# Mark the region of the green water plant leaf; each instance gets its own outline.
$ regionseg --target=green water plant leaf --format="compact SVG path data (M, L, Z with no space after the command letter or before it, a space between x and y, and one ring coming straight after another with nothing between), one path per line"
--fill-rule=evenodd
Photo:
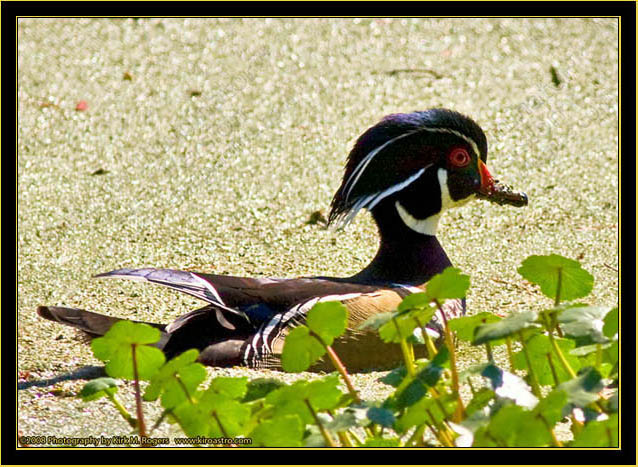
M540 325L536 323L539 314L531 310L526 312L514 313L499 321L479 325L475 327L475 331L473 345L479 345L491 341L496 341L515 334L522 330L533 329L540 329Z
M290 331L285 340L281 358L281 363L284 370L288 372L301 372L306 370L326 353L326 349L316 338L312 336L308 327L304 326L298 326Z
M450 329L455 332L458 339L469 342L473 341L475 333L475 329L479 326L485 324L494 323L502 320L502 318L492 313L486 312L482 312L475 315L451 319L448 322ZM494 342L494 346L504 342Z
M253 441L252 446L261 447L301 447L304 433L304 426L300 417L294 414L287 414L263 421L248 435Z
M578 345L585 345L595 343L605 343L609 340L603 333L605 323L604 319L608 314L612 310L608 307L582 306L576 306L567 308L558 315L558 321L563 331L567 336L577 338Z
M206 379L207 374L203 365L195 361L200 353L195 349L191 349L174 358L165 364L152 376L151 381L144 394L143 399L149 401L155 400L162 394L161 402L163 407L167 409L173 408L189 398L196 390L200 383Z
M96 358L106 362L106 371L109 376L130 379L134 379L133 362L133 350L136 358L139 379L147 380L165 363L165 357L162 351L149 345L158 342L160 338L160 330L146 324L123 320L114 324L108 332L102 337L94 339L90 345Z
M533 371L540 385L555 385L554 373L560 382L568 381L571 377L561 364L552 347L549 337L543 334L536 334L526 339L525 344L531 363ZM574 341L570 339L554 338L557 344L571 368L577 371L581 366L580 360L569 352L575 347ZM514 354L514 368L518 369L529 370L527 359L523 350Z
M523 261L518 271L525 279L540 286L542 293L550 298L555 299L558 289L560 274L560 300L572 300L586 296L590 293L593 287L594 279L592 275L587 271L583 269L578 261L569 259L559 255L552 254L545 256L540 256L536 255L530 256Z
M310 330L319 336L326 345L331 345L334 339L342 334L346 330L348 315L347 308L340 302L336 301L316 303L307 314L306 324Z
M447 299L465 298L470 285L470 275L462 274L459 268L447 267L443 272L432 277L426 286L426 295L432 300L436 299L441 302Z
M109 377L102 377L90 381L84 385L79 395L86 402L99 399L106 396L115 394L118 390L118 381Z

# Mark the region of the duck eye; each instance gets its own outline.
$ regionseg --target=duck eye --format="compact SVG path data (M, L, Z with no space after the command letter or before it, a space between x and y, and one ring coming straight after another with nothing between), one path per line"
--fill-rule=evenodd
M458 147L451 150L448 156L449 162L455 167L463 167L467 166L470 162L471 158L467 150L463 148L458 148Z

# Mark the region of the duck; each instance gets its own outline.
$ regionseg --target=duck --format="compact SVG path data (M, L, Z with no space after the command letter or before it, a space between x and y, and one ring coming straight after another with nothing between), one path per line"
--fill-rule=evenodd
M450 109L435 108L422 111L390 114L368 129L357 139L347 157L342 181L331 202L328 224L342 230L362 210L368 210L377 226L379 246L375 256L362 270L349 277L252 278L158 268L119 269L93 276L99 278L121 278L158 284L200 299L206 305L178 317L170 324L146 323L161 330L161 338L157 345L169 359L193 347L199 351L198 362L213 367L241 366L257 369L280 370L283 345L289 330L304 323L308 311L318 302L339 301L348 309L348 324L345 334L333 342L333 348L350 371L384 370L395 366L402 360L399 346L383 342L375 331L361 328L361 324L377 313L393 311L407 295L424 291L430 279L453 265L436 236L439 220L445 211L475 199L519 207L528 205L527 194L513 190L492 177L487 165L488 148L486 136L480 126L469 117ZM91 338L103 336L119 318L81 309L55 306L39 306L36 313L42 318L79 329ZM444 320L466 315L466 299L448 300L426 326L426 331L440 344ZM320 360L310 371L331 371L330 361Z

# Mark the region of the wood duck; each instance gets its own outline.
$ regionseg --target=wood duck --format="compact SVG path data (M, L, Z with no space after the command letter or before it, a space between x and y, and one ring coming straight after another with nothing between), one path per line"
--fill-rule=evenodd
M95 276L142 280L166 286L201 299L208 305L179 317L169 325L151 324L162 331L162 338L158 345L169 358L191 348L200 350L199 361L210 366L239 366L278 369L285 336L294 326L304 322L306 314L317 302L339 300L349 309L348 333L334 343L335 350L351 371L388 368L401 362L399 346L381 342L376 332L358 330L359 325L376 313L394 310L400 301L410 293L423 291L428 280L452 264L436 237L437 225L443 211L476 198L486 199L496 203L522 206L527 204L527 195L513 191L492 178L485 164L487 157L487 140L481 128L471 119L454 111L443 109L430 110L388 115L358 138L348 157L342 182L332 201L329 223L341 227L349 223L360 210L366 208L372 215L380 234L380 246L375 257L363 270L348 278L310 277L287 279L233 277L166 269L120 269ZM41 317L78 328L93 337L102 335L119 319L83 310L41 305L37 311ZM465 314L465 300L447 301L444 310L448 318ZM442 317L437 314L426 328L436 340L441 334ZM328 362L319 362L312 370L330 369Z

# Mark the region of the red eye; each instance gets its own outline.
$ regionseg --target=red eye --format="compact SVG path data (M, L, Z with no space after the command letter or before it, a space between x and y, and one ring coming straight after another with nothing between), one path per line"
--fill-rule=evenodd
M456 167L463 167L467 166L470 162L471 158L467 150L463 148L458 148L458 147L451 150L448 156L448 159L451 164Z

